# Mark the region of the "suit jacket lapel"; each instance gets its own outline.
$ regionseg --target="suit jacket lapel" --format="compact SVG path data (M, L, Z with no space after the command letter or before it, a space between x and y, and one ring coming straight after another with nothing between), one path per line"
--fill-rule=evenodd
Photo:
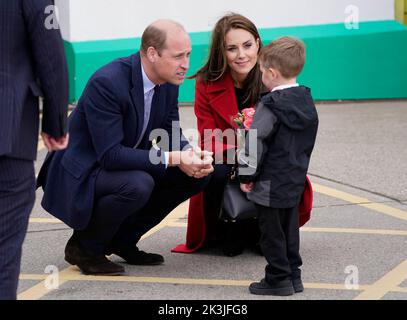
M143 127L144 113L144 94L142 74L141 69L141 64L140 55L141 54L137 53L132 56L132 83L133 87L130 92L135 109L137 117L137 133L135 139L137 142L141 133Z

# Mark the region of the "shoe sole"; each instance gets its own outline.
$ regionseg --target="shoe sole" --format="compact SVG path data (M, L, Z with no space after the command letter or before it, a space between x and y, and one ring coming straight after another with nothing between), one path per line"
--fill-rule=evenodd
M86 275L101 276L121 276L125 274L125 271L121 272L104 273L91 273L85 272L81 269L79 267L77 267L81 270L82 274Z
M304 290L303 286L302 288L294 288L294 292L297 293L303 292Z
M126 264L140 266L148 266L159 265L164 264L164 261L159 262L145 263L132 263L128 262L124 259L123 259Z
M297 284L296 285L293 281L293 286L295 293L299 293L304 291L304 288L302 283L301 281Z
M105 276L120 276L125 274L125 270L123 268L123 271L114 272L94 273L90 273L83 270L78 266L75 260L69 257L65 256L65 261L72 265L77 266L80 270L82 274L86 275Z
M294 292L293 288L289 288L269 289L259 289L251 288L249 287L250 294L251 293L257 295L264 295L283 296L289 296L294 294Z
M148 266L159 265L164 264L165 260L163 258L163 260L147 263L133 263L128 261L122 256L117 253L111 253L121 258L126 264L133 265L144 266Z

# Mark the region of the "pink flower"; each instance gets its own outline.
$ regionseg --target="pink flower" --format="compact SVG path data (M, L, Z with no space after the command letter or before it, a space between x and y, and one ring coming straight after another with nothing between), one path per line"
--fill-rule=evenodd
M234 117L233 120L237 125L239 128L248 130L250 127L252 123L255 112L255 109L253 108L245 108Z
M243 109L241 113L244 115L245 119L246 119L250 118L251 120L253 118L255 113L255 109L253 108L247 108Z
M252 123L253 119L254 118L250 118L246 119L243 123L243 124L245 128L245 129L249 129Z

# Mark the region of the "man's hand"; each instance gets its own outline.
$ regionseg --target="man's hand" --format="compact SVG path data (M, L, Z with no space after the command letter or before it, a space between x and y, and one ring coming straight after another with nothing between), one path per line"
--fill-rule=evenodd
M183 151L174 151L169 153L169 166L177 166L186 174L191 177L199 179L204 177L210 174L214 170L212 164L213 160L211 152L203 151L199 151L198 153L193 149Z
M240 185L241 190L245 193L248 193L252 191L253 187L253 183L250 183L246 184L242 183Z
M65 149L68 145L69 139L69 134L67 134L58 138L55 138L46 133L42 132L41 135L45 145L47 147L48 151L56 151Z
M204 177L208 175L214 171L214 169L212 165L213 161L213 152L208 152L210 151L203 150L199 147L194 147L193 149L196 155L201 158L204 162L210 162L210 164L206 165L199 171L195 173L194 177L199 179Z

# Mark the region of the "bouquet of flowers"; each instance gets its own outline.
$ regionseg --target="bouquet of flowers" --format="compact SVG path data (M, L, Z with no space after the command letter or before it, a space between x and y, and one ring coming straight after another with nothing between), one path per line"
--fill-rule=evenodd
M255 109L253 108L245 108L240 112L233 118L233 122L235 122L240 129L243 129L248 130L250 127L252 123L255 112Z

